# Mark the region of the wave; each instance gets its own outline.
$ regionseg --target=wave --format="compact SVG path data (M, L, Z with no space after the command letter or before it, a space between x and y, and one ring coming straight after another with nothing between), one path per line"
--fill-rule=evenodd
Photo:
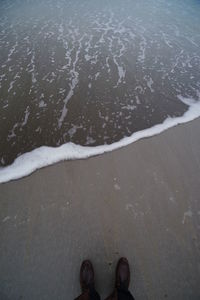
M0 183L4 183L9 181L18 179L23 177L29 175L38 169L51 165L60 161L66 160L83 159L98 155L118 149L128 145L141 139L153 136L159 134L164 131L179 124L186 123L200 117L200 101L196 102L196 101L192 99L179 96L179 99L183 102L188 105L188 110L180 117L169 117L161 124L154 125L153 127L142 130L134 133L130 137L125 137L119 141L109 145L104 145L93 147L89 147L77 145L70 142L62 145L58 147L50 147L44 146L40 147L22 155L15 160L12 165L6 167L0 168Z

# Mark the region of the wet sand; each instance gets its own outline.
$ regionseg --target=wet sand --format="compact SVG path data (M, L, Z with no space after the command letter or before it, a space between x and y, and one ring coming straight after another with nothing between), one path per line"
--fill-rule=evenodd
M146 139L114 152L85 160L63 162L53 166L42 169L23 179L0 185L0 299L38 299L72 299L79 294L80 289L78 281L80 264L83 259L89 258L93 261L96 272L96 285L103 297L111 291L116 263L120 256L127 256L130 262L132 274L131 290L137 299L200 299L200 293L200 162L200 140L199 135L200 119L184 125L178 126L152 138Z

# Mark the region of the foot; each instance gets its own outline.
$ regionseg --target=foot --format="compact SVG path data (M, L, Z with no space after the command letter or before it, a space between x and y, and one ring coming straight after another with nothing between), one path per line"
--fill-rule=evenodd
M116 288L125 290L129 290L128 289L130 281L130 270L128 260L125 258L123 257L119 259L116 269L116 279L115 284Z
M81 266L80 273L80 281L82 292L84 292L91 288L94 288L94 272L92 264L89 260L84 260Z

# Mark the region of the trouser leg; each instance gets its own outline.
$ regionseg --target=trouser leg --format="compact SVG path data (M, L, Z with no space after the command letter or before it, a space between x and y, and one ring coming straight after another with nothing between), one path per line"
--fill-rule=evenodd
M108 300L135 300L131 293L127 290L120 289L116 289L108 298L105 299Z
M110 296L105 299L106 300L117 300L118 299L117 296L117 290L114 290L114 291Z
M94 288L90 288L92 289L89 289L85 292L80 295L80 296L75 299L76 300L100 300L100 297L96 290Z
M134 300L134 298L130 292L131 291L120 289L118 289L117 294L117 300Z

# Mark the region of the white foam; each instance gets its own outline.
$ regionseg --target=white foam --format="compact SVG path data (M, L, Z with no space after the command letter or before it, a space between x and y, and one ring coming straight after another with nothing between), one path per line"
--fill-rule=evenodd
M117 67L118 73L118 81L116 85L115 84L114 88L118 87L119 84L123 82L122 81L125 77L126 74L126 70L121 66L120 65L117 60L115 55L113 58L113 60L114 62Z
M99 78L100 72L97 72L95 75L95 80L97 80L98 76Z
M41 100L39 103L39 108L43 108L47 106L47 104L43 101L45 100Z
M153 94L154 90L152 87L152 86L154 83L151 77L150 77L146 75L145 77L144 75L144 79L146 82L148 87Z
M133 133L130 137L126 137L121 140L110 145L105 145L93 147L87 147L78 145L71 143L67 143L55 148L51 147L43 146L32 151L24 154L17 158L12 165L0 169L0 183L8 182L8 181L21 178L30 174L36 170L63 160L82 159L108 152L112 151L119 148L126 146L138 140L146 137L150 137L158 134L170 128L179 124L188 122L200 116L200 102L195 102L190 99L179 96L180 99L186 103L190 103L188 111L181 117L172 118L168 118L161 124L159 124L147 129Z
M10 133L8 135L7 139L8 141L12 138L16 137L15 130L19 125L19 123L16 123L10 131Z
M17 46L18 46L18 42L16 41L13 47L9 50L7 62L8 62L12 59L10 57L12 56L15 51Z
M79 73L77 70L77 65L79 60L80 52L81 54L82 42L83 38L84 40L84 35L80 38L79 42L79 46L77 51L76 52L75 57L72 68L70 71L71 79L70 85L70 89L66 97L63 102L64 103L60 118L59 117L58 126L60 129L68 111L67 106L67 105L69 101L72 97L74 95L74 91L79 82Z
M123 106L122 109L130 110L134 110L138 107L134 105L125 105L127 106Z
M140 53L138 57L138 59L140 62L144 62L146 56L146 52L147 42L145 37L143 36L141 37L142 41L140 43Z
M15 81L11 81L8 89L8 94L10 92L14 85Z
M25 111L24 121L22 122L22 126L25 126L27 124L30 113L29 108L28 106Z

